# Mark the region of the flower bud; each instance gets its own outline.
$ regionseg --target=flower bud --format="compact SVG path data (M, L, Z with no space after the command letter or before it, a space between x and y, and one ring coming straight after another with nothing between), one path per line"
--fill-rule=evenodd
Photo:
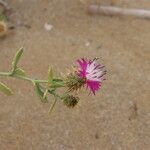
M76 106L79 100L79 98L77 97L72 96L74 95L67 95L62 98L64 105L66 105L66 106L71 108L72 106L72 108Z
M80 89L84 86L85 82L85 79L84 78L80 78L77 74L73 73L71 73L66 77L65 82L66 86L68 87L68 91L74 91Z
M5 35L6 35L7 30L7 26L5 22L1 21L0 22L0 37L4 36Z

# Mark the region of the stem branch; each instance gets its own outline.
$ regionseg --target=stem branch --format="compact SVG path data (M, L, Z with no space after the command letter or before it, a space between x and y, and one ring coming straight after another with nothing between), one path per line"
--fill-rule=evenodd
M14 75L10 72L0 72L0 76L12 77L17 78L22 80L31 81L29 82L43 83L48 83L48 81L46 80L33 79L28 77L18 75ZM60 87L64 87L63 80L54 79L52 80L57 83L55 84Z
M51 113L57 101L56 96L54 100L54 101L50 107L49 109L49 113Z

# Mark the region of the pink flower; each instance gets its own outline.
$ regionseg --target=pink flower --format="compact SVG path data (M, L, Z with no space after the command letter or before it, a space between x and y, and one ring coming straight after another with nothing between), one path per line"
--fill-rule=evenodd
M92 60L82 59L77 60L78 64L79 64L78 73L79 77L80 77L86 80L85 83L85 84L89 90L93 92L94 96L95 94L95 92L99 90L101 86L102 80L104 80L104 76L106 73L106 71L102 69L105 67L101 65L96 62L97 59L96 58Z

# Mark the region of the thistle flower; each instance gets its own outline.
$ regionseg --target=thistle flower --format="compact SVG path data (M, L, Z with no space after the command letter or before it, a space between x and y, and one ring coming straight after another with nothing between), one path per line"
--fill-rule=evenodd
M74 72L68 74L66 78L65 79L65 83L68 88L68 91L75 91L82 88L82 87L86 86L90 91L91 92L95 95L95 92L99 90L101 86L102 80L104 80L104 76L106 73L106 72L103 68L105 67L101 65L96 62L97 59L90 60L86 59L79 59L78 61L77 59L78 66Z
M95 95L95 92L99 90L101 86L102 80L104 80L104 76L106 73L106 71L102 69L105 67L101 65L96 62L97 58L96 58L92 60L82 59L77 60L78 65L79 63L78 70L78 75L81 79L85 79L85 84L88 89Z

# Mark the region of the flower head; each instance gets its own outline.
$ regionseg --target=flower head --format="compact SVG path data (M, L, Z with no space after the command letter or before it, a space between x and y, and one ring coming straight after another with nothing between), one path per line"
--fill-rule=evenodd
M105 67L101 65L96 62L97 59L90 60L84 59L80 59L78 60L77 61L78 65L79 64L77 73L80 78L85 79L85 84L88 89L95 95L95 92L99 90L100 89L102 80L104 80L104 76L106 73L106 71L102 69Z
M63 99L63 103L67 106L71 108L72 106L72 108L76 106L79 100L79 98L72 95L67 95L62 98Z
M69 92L73 91L77 91L77 90L82 88L83 87L85 83L85 79L80 77L81 76L78 76L77 72L72 72L74 73L70 73L66 76L65 81L65 83L68 88L68 91L71 91Z

